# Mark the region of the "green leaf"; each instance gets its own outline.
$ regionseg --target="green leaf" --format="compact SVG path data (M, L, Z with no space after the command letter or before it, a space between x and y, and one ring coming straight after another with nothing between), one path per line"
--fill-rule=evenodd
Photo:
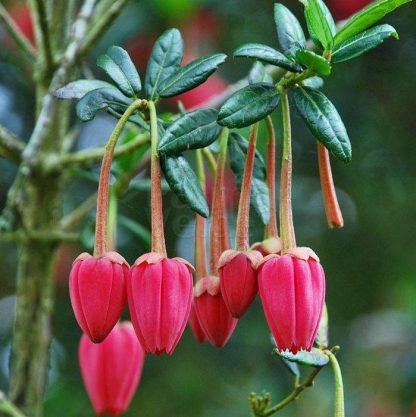
M289 60L285 55L278 51L266 45L253 43L249 43L241 46L234 52L234 57L245 57L257 59L263 62L271 64L285 69L289 71L296 72L302 71L301 67L295 63Z
M237 128L246 127L262 119L274 111L278 104L280 97L274 85L266 83L259 83L250 85L241 89L235 93L224 103L219 112L218 117L218 124L232 128Z
M266 68L261 62L257 61L253 64L248 76L248 80L249 84L253 84L265 82L266 83L273 83L273 79L266 70Z
M270 211L268 189L265 180L265 166L264 161L260 153L256 150L252 182L251 186L250 203L259 216L264 225L268 224L270 216ZM228 143L228 148L230 159L230 165L237 179L237 186L240 191L242 182L248 145L248 141L242 136L232 131Z
M284 51L288 50L293 44L297 44L302 48L306 48L306 41L304 33L300 24L298 20L289 9L282 4L276 3L274 6L274 16L278 39L280 47Z
M99 88L107 87L114 88L113 85L107 82L99 80L81 79L69 83L57 90L53 92L54 96L60 99L80 99L89 92Z
M311 70L317 74L326 76L331 73L331 66L327 60L321 56L312 51L304 49L305 50L300 50L296 53L296 57L297 61Z
M124 113L125 109L131 104L131 100L123 95L116 87L104 87L89 92L77 103L76 108L77 115L81 121L89 121L93 119L98 111L109 107L119 113Z
M186 114L178 119L169 126L160 140L158 146L159 152L168 155L177 154L187 150L194 149L203 148L209 145L215 141L221 132L221 128L217 122L217 111L213 109L201 109Z
M300 370L297 363L293 362L290 361L286 359L279 355L277 355L285 366L293 376L298 377L300 377ZM272 345L276 348L277 347L276 342L273 336L271 334L271 341Z
M212 55L206 56L193 61L180 69L164 80L160 87L159 94L162 97L169 97L174 96L192 89L206 81L217 69L225 61L227 57L225 54L216 54Z
M387 24L384 24L379 26L374 27L348 39L336 47L332 54L331 63L340 63L355 58L376 47L381 44L387 39L392 36L398 40L398 35L395 29L391 26Z
M135 149L131 152L118 156L113 162L114 167L117 171L121 173L132 172L137 166L139 162L145 153L149 149L149 145L141 146ZM127 144L137 138L138 133L133 131L127 131L118 141L119 145Z
M132 233L141 240L147 250L151 250L151 232L147 228L135 221L123 215L119 215L118 220L119 224L127 230Z
M293 90L293 99L297 110L314 136L330 151L338 158L345 162L351 161L351 144L345 127L335 107L324 94L317 90L307 87L298 87Z
M150 131L150 127L146 121L136 112L131 116L130 116L128 120L132 123L138 126L147 131ZM120 112L121 111L117 111L112 108L107 108L107 112L112 116L118 119L119 119L123 116L124 110Z
M310 352L302 351L298 352L297 354L293 354L288 351L281 352L274 348L274 353L280 357L289 361L294 362L300 365L318 367L322 367L328 364L329 360L328 356L321 350L316 348L312 348Z
M207 202L196 175L187 161L182 155L174 156L165 156L161 155L161 165L166 179L171 189L178 197L184 203L195 212L206 218L209 216L209 210Z
M305 15L310 35L315 44L320 48L323 46L323 49L331 50L334 43L334 38L336 31L336 27L332 16L328 8L322 0L308 0L308 1L305 7Z
M325 302L324 306L316 338L315 342L319 348L328 348L329 344L329 332L328 313L326 304Z
M150 57L148 63L145 80L145 89L147 98L153 100L157 98L159 90L160 84L164 82L166 78L177 72L180 67L184 52L183 39L178 29L169 29L160 36L155 43Z
M317 76L314 76L303 81L303 83L305 86L317 89L321 88L324 84L324 80L321 78Z
M97 60L97 65L103 69L107 74L117 85L124 94L130 97L136 96L141 91L141 82L140 77L128 53L123 48L116 46L111 46L107 51L105 55L101 55Z
M351 17L345 25L338 32L335 37L335 45L336 47L353 36L363 31L371 26L386 15L402 5L411 1L412 0L379 0L372 3Z

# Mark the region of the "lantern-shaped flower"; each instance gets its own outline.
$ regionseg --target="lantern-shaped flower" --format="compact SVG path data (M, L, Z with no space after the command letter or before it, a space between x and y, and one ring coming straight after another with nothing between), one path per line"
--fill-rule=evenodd
M191 309L191 311L188 324L194 337L199 343L204 343L207 339L207 338L199 322L199 320L196 313L194 304L192 304Z
M258 267L259 274L258 279L260 296L267 321L278 348L282 351L287 350L295 354L301 350L309 351L312 347L314 342L323 310L325 295L325 278L323 269L316 254L310 248L296 248L288 250L284 256L268 255Z
M101 344L93 344L85 334L81 338L79 349L79 363L83 380L96 414L108 414L115 416L126 412L136 389L141 375L144 358L144 353L136 337L131 323L125 322L116 325L107 338Z
M171 354L174 350L184 330L190 314L192 298L192 266L185 260L181 258L170 259L158 253L148 253L138 258L131 269L127 284L128 302L132 321L138 338L146 353L161 354L165 352Z
M129 272L129 266L123 257L115 252L107 252L103 257L95 258L87 253L82 254L75 260L71 271L69 280L70 298L76 319L81 328L93 342L98 343L104 340L118 321L126 303L126 292L125 288L126 282Z

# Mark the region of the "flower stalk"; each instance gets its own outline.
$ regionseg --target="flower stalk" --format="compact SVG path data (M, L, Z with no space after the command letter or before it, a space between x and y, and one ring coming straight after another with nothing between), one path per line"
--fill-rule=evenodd
M329 350L325 351L325 352L329 358L329 360L333 370L335 383L335 410L334 417L345 417L344 394L343 387L343 383L341 370L338 362L334 353Z
M197 214L196 216L195 231L195 274L197 281L207 275L206 258L205 231L205 219L201 216ZM206 187L206 181L203 158L201 149L196 149L196 157L197 175L202 189L205 194Z
M278 238L278 232L276 216L276 193L275 189L276 183L276 175L275 171L276 159L276 149L275 151L276 141L275 132L271 116L267 116L266 121L268 132L268 149L267 153L268 157L267 162L267 182L269 194L270 218L268 225L266 227L266 238Z

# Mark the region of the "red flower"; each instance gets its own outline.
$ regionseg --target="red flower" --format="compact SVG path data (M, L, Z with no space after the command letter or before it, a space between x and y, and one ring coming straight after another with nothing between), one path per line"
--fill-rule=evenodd
M323 269L316 254L309 248L296 248L288 251L284 256L272 255L267 256L259 266L259 292L266 318L279 350L288 350L295 354L302 349L308 351L312 348L322 313L325 295L325 278Z
M194 304L192 304L191 311L189 319L189 326L193 335L198 342L201 343L206 342L207 338L199 322L199 320L196 313Z
M105 341L99 344L92 343L84 333L79 344L79 363L83 380L96 414L109 414L116 416L127 411L128 407L136 389L141 375L144 359L144 352L136 337L131 323L127 322L116 325Z
M125 284L129 271L129 266L123 257L115 252L108 252L102 257L97 259L86 253L81 254L74 262L70 275L69 282L70 296L71 302L77 322L82 329L94 343L98 343L104 340L118 321L126 303L126 295Z
M220 277L221 291L225 304L233 317L240 318L247 310L256 296L258 291L257 276L257 266L263 258L260 252L251 250L246 252L233 250L226 250L221 256L218 265L218 269Z
M128 304L133 324L138 338L146 353L153 353L158 355L165 352L172 354L184 330L190 314L192 298L192 281L191 266L186 260L179 258L170 259L158 253L152 252L138 258L131 270L127 283Z
M373 1L371 0L330 0L327 4L333 15L336 20L345 19L349 17L353 14L359 11Z
M194 290L194 304L199 322L204 332L210 343L216 347L222 347L227 343L233 332L237 324L238 320L232 317L221 295L220 282L219 278L214 276L207 276L198 281Z

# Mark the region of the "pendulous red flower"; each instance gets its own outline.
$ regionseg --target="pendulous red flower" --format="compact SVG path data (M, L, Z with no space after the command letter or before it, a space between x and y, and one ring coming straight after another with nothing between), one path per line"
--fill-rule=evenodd
M174 258L170 259L160 253L152 252L140 256L131 269L127 284L128 303L132 322L138 338L145 352L159 355L163 353L172 354L184 330L190 315L193 282L191 273L192 267L187 261L181 258Z
M225 303L221 293L220 282L219 278L215 276L206 276L197 282L194 289L194 306L200 324L209 342L216 347L223 347L227 342L231 336L237 324L238 320L232 317Z
M323 310L325 295L325 277L323 269L316 254L310 248L298 248L289 249L284 256L269 255L258 265L258 274L259 292L267 322L280 352L287 350L295 354L301 350L310 351L314 342Z
M194 304L192 303L190 315L188 324L195 339L200 343L207 341L207 338L199 322L199 320L196 313Z
M115 416L126 412L139 382L144 362L144 352L135 335L133 327L130 322L118 323L105 340L99 344L93 344L85 334L81 338L79 346L79 363L84 384L96 414L108 414Z
M96 258L87 253L81 254L74 262L71 271L69 281L70 296L71 302L76 319L79 325L84 332L94 343L102 342L110 332L118 321L126 303L126 291L125 287L127 278L129 273L129 265L122 256L115 252L107 252L103 257Z
M220 277L221 291L225 304L233 317L240 318L247 310L255 298L258 292L257 275L257 266L263 258L260 252L253 250L246 251L228 250L222 253L218 263L218 269Z

